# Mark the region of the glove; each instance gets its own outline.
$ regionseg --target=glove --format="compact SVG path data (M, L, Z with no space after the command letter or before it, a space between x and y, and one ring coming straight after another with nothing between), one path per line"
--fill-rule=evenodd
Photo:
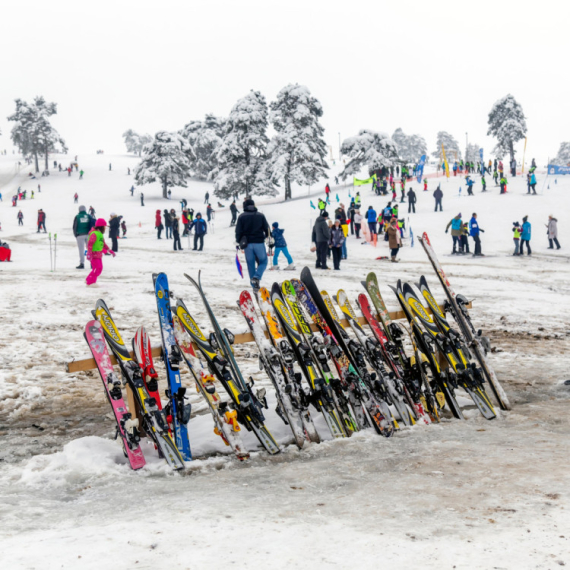
M446 235L448 232L447 228L445 231Z
M485 233L485 230L481 229L479 231L483 233Z
M115 256L116 258L116 254L115 252L111 250L111 252L110 252L114 259Z

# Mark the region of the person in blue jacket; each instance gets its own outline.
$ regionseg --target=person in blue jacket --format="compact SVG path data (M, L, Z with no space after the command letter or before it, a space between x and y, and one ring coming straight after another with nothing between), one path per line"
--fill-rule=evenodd
M535 196L536 194L536 186L537 182L535 173L533 171L530 176L530 188L532 188L532 192ZM529 188L529 192L530 194L530 190Z
M530 246L531 234L531 224L528 220L528 216L524 216L523 219L522 231L521 235L520 250L519 255L523 256L523 247L526 242L527 251L527 255L531 255L532 251Z
M197 213L195 219L191 223L189 227L189 231L194 229L194 244L193 251L203 251L204 236L207 232L207 222L202 218L201 213ZM198 249L198 241L200 245Z
M373 235L377 233L376 228L377 216L376 212L371 205L369 207L366 213L366 217L371 235Z
M460 212L458 215L451 220L448 224L444 233L448 233L450 225L451 227L451 233L453 240L453 247L452 254L463 253L463 248L461 243L462 225L462 217ZM455 250L457 246L458 250Z
M288 250L287 244L283 234L286 229L279 228L278 222L273 222L272 227L271 236L273 237L275 250L274 250L272 271L278 269L278 258L281 252L286 258L289 265L284 269L289 270L295 269L294 268L293 260Z
M473 188L474 182L468 175L466 178L466 182L468 195L474 196L473 195Z
M473 213L471 219L469 223L469 232L475 243L475 247L474 256L483 256L481 249L481 242L479 234L480 232L484 232L484 230L480 229L478 223L477 218L477 214Z

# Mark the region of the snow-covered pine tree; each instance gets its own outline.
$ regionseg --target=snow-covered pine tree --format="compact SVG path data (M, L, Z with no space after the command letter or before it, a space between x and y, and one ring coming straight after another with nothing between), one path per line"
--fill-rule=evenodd
M488 117L488 135L496 137L498 142L497 149L497 155L509 153L511 161L514 161L515 151L514 146L516 142L525 138L527 130L526 120L522 107L512 95L508 94L493 105Z
M225 119L217 117L211 114L207 114L204 121L191 121L179 132L188 142L193 150L193 154L190 158L191 169L192 175L205 180L211 179L216 175L218 167L216 152L221 143L224 132L225 124Z
M470 143L467 145L465 159L468 162L473 162L475 163L480 160L480 151L479 153L480 146L474 143Z
M141 135L131 129L129 129L122 134L128 152L141 156L144 146L149 143L153 140L151 135L147 134Z
M562 166L570 166L570 142L562 142L559 149L558 153L555 158L551 162L551 164Z
M39 156L43 154L45 158L45 171L49 170L49 152L56 151L59 144L63 153L67 151L64 141L49 121L49 117L57 113L57 103L47 102L42 96L34 98L33 103L28 103L20 99L16 99L16 112L7 119L16 123L12 130L11 136L14 143L24 155L33 156L35 164L35 171L39 173Z
M164 198L168 197L168 188L176 186L187 187L187 180L190 170L190 162L188 157L192 150L187 141L179 134L160 130L149 144L145 145L141 162L134 168L135 180L138 185L143 185L157 181L161 183Z
M276 132L268 147L268 169L276 182L283 179L285 188L285 201L292 198L291 186L293 182L303 185L310 185L325 177L325 169L329 169L326 160L326 146L323 136L324 130L318 119L324 114L319 100L312 96L308 88L297 84L289 84L278 93L276 101L271 103L270 120Z
M253 90L234 105L227 120L222 141L216 152L216 158L218 162L218 171L215 178L215 195L226 199L236 195L250 196L254 194L275 196L277 192L265 161L268 141L266 133L268 125L268 109L265 97L259 92Z
M419 135L415 134L411 135L406 135L400 127L393 133L392 138L397 146L400 159L407 163L416 163L420 161L421 156L427 153L427 145L425 139Z
M442 148L442 144L443 144L448 161L460 160L463 157L458 143L452 135L445 131L439 131L437 134L436 145L436 149L432 154L432 156L437 158L441 161L443 159Z
M394 165L398 160L398 153L396 143L385 133L364 129L359 132L357 136L348 138L344 140L341 146L341 153L349 157L350 159L339 176L344 180L349 176L359 173L363 167L367 166L370 173L383 167L389 167Z

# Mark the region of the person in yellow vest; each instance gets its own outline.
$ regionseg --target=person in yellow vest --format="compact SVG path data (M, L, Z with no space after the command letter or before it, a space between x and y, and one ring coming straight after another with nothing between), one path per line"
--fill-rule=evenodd
M520 255L520 250L519 248L521 235L522 231L519 222L514 222L513 227L513 231L514 251L513 256L517 256Z
M104 238L104 234L107 223L104 219L101 218L96 221L95 226L89 235L89 239L87 245L87 258L91 263L92 269L86 279L87 286L94 286L103 269L102 256L110 254L115 258L115 252L110 249L105 242Z

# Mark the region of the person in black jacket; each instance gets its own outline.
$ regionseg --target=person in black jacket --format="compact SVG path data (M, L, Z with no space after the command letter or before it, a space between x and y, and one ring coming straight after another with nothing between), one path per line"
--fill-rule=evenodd
M316 245L317 255L316 268L325 269L329 269L327 266L327 255L329 248L329 244L331 236L331 231L328 224L328 212L324 211L320 215L316 220L313 229L312 240Z
M174 251L178 250L182 251L183 249L181 246L180 235L179 231L180 229L179 220L175 213L171 213L171 224L173 236L173 247Z
M166 234L165 236L168 240L168 238L172 239L172 219L171 215L166 208L163 212L164 216L164 225L166 229Z
M244 251L246 259L251 286L255 289L259 289L261 279L268 263L268 259L264 241L269 235L269 225L264 215L258 211L253 200L248 198L243 203L243 211L237 220L236 229L236 241Z
M109 223L109 236L112 241L112 251L118 252L118 239L120 232L120 222L123 216L118 216L114 213L111 213Z
M350 221L350 229L351 235L354 235L354 217L356 210L356 206L354 200L353 202L352 200L347 213L348 214L348 218Z
M236 206L235 199L230 206L230 210L232 215L230 226L231 227L235 225L237 219L237 215L239 211Z
M409 207L408 208L408 213L412 213L410 212L416 213L415 209L416 199L416 195L411 186L407 194Z
M442 203L443 193L439 185L438 185L437 189L434 191L433 195L435 199L435 211L437 212L439 206L439 210L442 211Z

